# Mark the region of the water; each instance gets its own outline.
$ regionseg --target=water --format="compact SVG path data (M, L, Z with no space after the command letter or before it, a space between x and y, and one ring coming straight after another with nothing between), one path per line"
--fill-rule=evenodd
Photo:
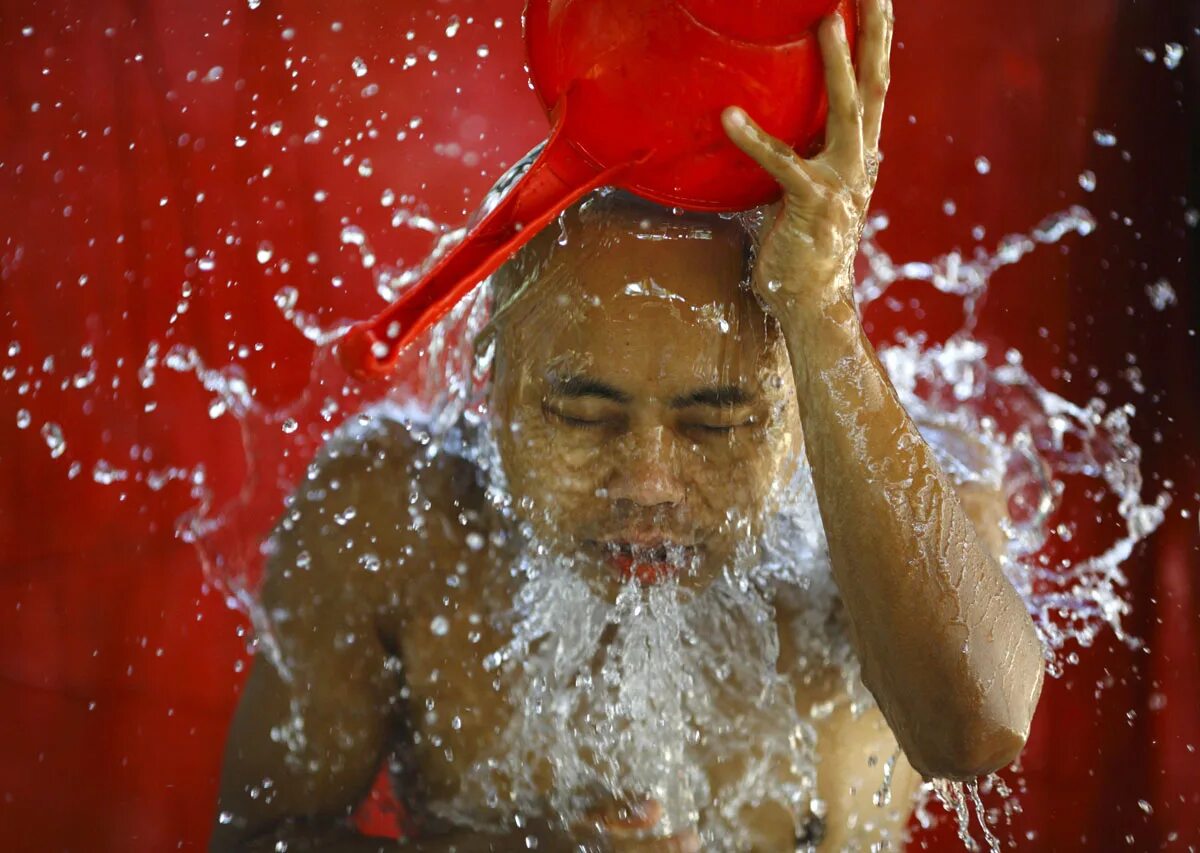
M512 639L488 649L490 668L515 685L522 704L508 732L520 749L476 769L483 799L496 794L487 772L520 779L530 754L549 755L563 786L556 788L558 812L578 811L588 790L629 784L655 792L680 827L700 821L701 804L716 803L703 826L711 849L737 834L735 817L742 804L777 799L797 811L813 810L816 737L810 720L796 713L787 684L772 675L780 641L766 626L773 585L801 591L805 617L794 627L797 644L840 668L852 702L868 706L844 633L824 627L836 594L824 563L811 485L801 473L786 489L790 504L761 538L745 538L744 563L704 596L690 597L671 582L644 594L629 583L610 605L591 598L563 556L526 549L514 569L526 582L509 616ZM1101 398L1071 401L1046 390L1025 368L1019 351L994 351L973 336L992 274L1037 251L1089 237L1096 224L1088 210L1076 207L1052 214L1027 232L1008 236L969 256L955 250L927 261L895 262L881 246L888 218L872 218L861 250L868 272L858 283L859 304L865 309L898 281L917 282L962 300L963 327L942 344L910 336L880 347L880 358L947 469L962 479L1003 486L1012 516L1004 568L1028 605L1046 649L1048 673L1059 677L1078 653L1109 631L1133 646L1140 640L1127 634L1124 559L1160 524L1171 499L1166 492L1144 498L1139 447L1131 440L1132 406L1112 407ZM198 548L210 581L255 618L258 649L286 675L288 659L273 643L273 617L254 604L264 532L245 521L276 517L304 462L335 434L366 434L386 418L424 422L426 456L461 455L495 475L495 449L489 445L480 394L495 353L468 346L489 320L488 289L480 288L416 348L406 365L417 378L390 394L392 405L361 412L373 399L346 381L329 352L343 326L297 310L299 291L289 283L278 290L274 305L314 347L313 374L302 396L282 408L265 407L238 368L211 369L198 350L161 335L138 359L139 400L151 412L164 373L182 375L206 393L209 418L235 422L242 439L246 486L231 499L217 501L203 467L177 464L144 446L112 447L105 458L74 460L64 476L87 476L121 496L130 482L146 482L154 492L177 480L188 484L195 506L179 523L179 534ZM693 684L699 678L724 682L734 697L751 697L761 718L760 767L780 759L792 764L789 784L769 785L753 771L718 791L695 768L717 744L705 743L701 731L722 725L723 710ZM21 341L12 340L3 379L19 383L23 403L15 419L53 460L69 455L74 440L37 398L39 383L65 383L77 392L114 379L89 351L79 373L60 377L51 361L17 375ZM392 268L375 255L368 231L348 221L336 237L371 272L379 296L391 300L420 277L420 267ZM935 794L957 818L968 847L972 824L989 849L998 845L976 785L937 784ZM441 253L463 234L430 219L412 199L385 189L379 202L391 210L391 226L435 234ZM1102 513L1108 538L1093 552L1079 547L1076 528L1089 526L1079 508ZM583 658L611 625L626 628L596 674ZM722 625L741 626L730 634L744 644L732 667L712 644ZM1146 286L1146 299L1161 312L1177 303L1171 281L1159 279ZM387 555L355 548L355 566L372 575L390 570ZM876 799L887 803L896 757L879 756ZM981 438L983 451L964 450L946 437L951 426ZM274 733L301 753L306 733L295 724ZM440 613L427 621L430 638L447 637L451 621ZM356 56L347 72L365 83L377 67ZM277 262L275 246L263 240L252 247L258 264ZM509 510L502 481L492 476L489 496L500 511ZM1174 70L1184 51L1179 44L1166 44L1161 61ZM448 801L443 814L477 821L465 804ZM982 783L1009 807L1011 796L998 778ZM347 164L363 179L375 172L369 157ZM303 141L315 145L326 122L318 114ZM1114 132L1096 130L1093 142L1104 148L1118 145ZM351 526L359 512L353 507L338 510L335 525ZM561 721L588 714L598 723L582 731ZM412 497L414 528L424 523L423 495ZM213 271L218 262L207 252L195 261L200 271ZM212 65L200 81L215 84L227 74ZM1078 184L1090 193L1097 186L1094 173L1083 172ZM607 756L607 764L579 760L584 749ZM974 163L979 175L989 175L994 165L982 155ZM533 794L517 785L514 803L532 802ZM471 534L471 551L487 549L482 534ZM454 38L462 24L450 18L444 35ZM264 127L274 137L286 129L277 121ZM183 290L178 312L186 312L191 294ZM474 426L475 442L460 428Z
M766 584L779 581L804 591L812 625L830 608L834 595L821 547L810 482L793 484L791 525L781 523L756 544L758 570L719 585L719 595L691 602L670 584L653 589L647 602L632 584L607 608L590 598L562 555L525 553L516 571L529 581L514 607L513 640L490 654L489 667L506 673L524 702L505 739L526 749L491 758L472 775L481 787L440 806L442 816L464 823L480 821L478 801L495 802L498 823L535 799L513 784L504 809L488 773L518 780L533 754L553 757L560 815L578 812L588 791L630 782L663 798L672 819L686 824L699 819L697 802L721 805L700 823L712 848L739 833L734 818L740 805L776 797L801 814L814 801L814 735L810 722L795 715L784 684L773 680L771 632L743 637L754 649L739 658L758 663L742 671L711 673L712 653L683 658L648 655L645 649L692 649L682 638L706 636L695 625L723 617L761 625L751 614L770 610ZM1136 543L1156 529L1170 500L1165 492L1143 503L1139 449L1129 436L1131 407L1109 410L1100 398L1074 403L1046 390L1024 369L1019 352L994 353L972 336L980 300L995 270L1018 262L1039 246L1087 237L1095 226L1086 210L1073 208L1046 218L1027 234L1010 235L968 259L955 252L928 262L894 263L878 243L888 219L876 215L867 229L862 252L870 272L859 283L859 302L865 308L898 280L921 281L963 300L963 328L940 345L905 337L878 350L903 400L948 469L959 479L1003 485L1012 519L1004 568L1026 601L1046 649L1048 673L1059 677L1079 646L1089 647L1105 629L1134 644L1121 625L1128 612L1121 564ZM495 473L495 450L486 441L466 444L458 425L473 422L485 436L480 390L493 354L485 349L479 362L463 341L471 341L488 320L488 290L480 287L419 345L421 382L414 394L430 421L421 439L430 454L454 452ZM742 695L767 696L776 735L765 739L764 762L787 756L797 783L768 790L747 781L717 793L695 770L707 745L698 735L719 716L686 679L733 675L758 685ZM363 402L340 378L326 351L339 330L296 316L285 298L279 307L320 350L307 397L283 412L257 411L237 390L236 378L207 373L184 353L175 353L174 368L191 370L212 390L222 411L235 411L248 439L247 460L252 467L280 440L260 425L313 423L312 408L320 398L319 439L327 439L334 423ZM231 552L222 535L242 506L204 507L185 522L184 533L201 547L215 579L246 604L253 581L252 563L222 558L251 551L247 543ZM1051 561L1046 545L1072 541L1072 498L1086 490L1104 495L1113 534L1100 550ZM977 787L940 783L935 790L969 838L972 813L987 846L998 843L984 816ZM859 704L869 705L844 638L820 630L800 639L835 659ZM632 625L595 677L581 665L585 652L595 648L606 625ZM370 429L378 417L414 418L412 407L350 419L347 430ZM985 452L966 452L944 438L951 427L979 437ZM415 281L417 270L376 270L382 293L396 281ZM608 722L583 731L562 723L582 715ZM552 657L531 650L545 637L558 638ZM880 800L886 801L891 761L879 772ZM608 767L579 761L587 751L608 756ZM762 558L774 554L809 554L808 563ZM491 498L503 508L506 494L493 475ZM446 634L445 617L435 617L428 629L434 637ZM647 719L662 721L651 731L629 725ZM260 633L269 637L269 621L259 612ZM458 235L443 237L443 250Z
M815 728L796 708L790 685L776 673L779 640L769 616L780 587L793 592L805 615L794 625L796 646L840 669L852 704L869 707L845 633L828 627L836 596L825 558L811 482L803 469L787 487L784 511L759 538L745 537L740 562L704 595L690 596L671 582L645 592L629 582L610 605L596 599L570 568L570 558L526 548L512 572L526 581L507 616L512 637L485 659L522 699L504 740L520 748L484 760L471 774L477 786L438 806L443 817L486 826L509 819L537 801L523 774L535 756L548 757L558 781L552 806L559 815L581 814L590 792L629 786L656 794L674 826L699 825L708 849L721 849L741 836L739 809L776 800L797 814L817 813ZM1078 648L1092 646L1104 630L1137 645L1122 627L1129 610L1121 565L1137 543L1156 530L1171 499L1165 491L1144 503L1139 448L1129 437L1133 406L1110 409L1101 398L1073 402L1046 390L1025 370L1019 351L994 352L972 335L992 274L1044 246L1088 237L1095 225L1088 211L1074 206L967 258L956 251L925 262L895 262L881 246L887 216L872 217L861 250L867 269L856 294L864 310L898 281L919 282L962 300L963 326L940 345L907 336L879 347L880 359L941 462L957 478L1003 487L1010 511L1004 569L1025 600L1045 647L1048 673L1060 677ZM276 411L260 405L239 368L209 369L196 349L163 341L150 344L138 370L139 385L151 395L163 369L190 377L210 395L209 417L234 419L242 436L247 486L231 501L216 505L202 468L142 465L133 447L130 466L99 458L87 466L95 482L118 488L131 479L159 488L174 479L190 483L196 507L179 521L179 535L196 545L211 581L254 617L258 649L286 675L289 662L273 641L272 617L255 605L263 530L244 527L242 519L273 517L284 501L297 459L307 459L331 436L370 432L382 417L425 423L420 439L430 459L440 453L462 456L489 473L489 498L499 511L511 513L489 431L483 391L495 356L494 347L472 348L489 319L490 293L486 284L472 292L407 358L416 381L391 393L389 406L362 411L369 399L343 376L330 354L342 328L296 310L296 289L284 286L275 297L277 310L314 345L311 381L299 399ZM699 682L727 684L726 700L756 720L755 767L718 790L698 770L715 750L730 750L740 729ZM363 229L347 224L339 237L374 275L379 294L392 299L420 276L420 268L395 269L379 262ZM999 849L974 785L938 784L932 789L958 821L968 847L972 821L989 849ZM1095 552L1070 547L1081 493L1107 514L1111 537ZM37 421L50 456L61 457L70 440L32 396L17 417L22 429ZM463 235L398 205L392 224L438 234L437 256ZM597 672L590 670L591 654L610 625L623 627ZM887 804L895 755L876 770L876 802ZM980 438L982 452L965 450L946 438L953 427ZM386 571L385 556L363 551L355 559L366 572ZM302 749L303 728L283 726L277 737ZM446 637L450 623L440 614L428 623L431 637ZM773 782L765 769L783 761L788 782ZM713 637L737 640L739 654L723 654ZM413 495L413 527L423 525L422 496ZM501 804L494 775L508 780L509 797ZM274 249L265 242L256 249L259 262L270 262ZM1150 296L1169 308L1169 283ZM354 506L334 516L340 526L354 520ZM496 804L490 819L480 819L480 801ZM725 740L711 744L702 733L724 729ZM486 545L477 533L472 551Z

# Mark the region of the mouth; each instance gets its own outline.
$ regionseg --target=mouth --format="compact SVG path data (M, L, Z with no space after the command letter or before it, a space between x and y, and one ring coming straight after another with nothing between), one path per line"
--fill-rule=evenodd
M663 539L655 539L632 541L621 539L611 539L601 541L589 540L589 544L599 548L605 560L623 583L635 577L642 585L653 585L678 576L696 565L701 549L694 544L685 544Z

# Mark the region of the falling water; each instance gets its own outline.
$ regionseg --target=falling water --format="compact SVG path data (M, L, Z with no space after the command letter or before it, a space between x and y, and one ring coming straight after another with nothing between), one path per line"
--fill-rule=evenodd
M466 801L441 803L442 815L468 823L504 822L534 797L527 769L534 754L546 756L558 780L553 806L564 816L579 812L589 791L633 782L658 796L682 825L698 822L708 849L734 849L744 831L734 820L743 804L777 800L795 812L815 811L814 727L797 713L787 685L777 674L778 638L763 626L771 609L769 590L793 589L809 615L795 626L799 647L842 669L854 703L869 704L845 636L823 628L836 602L810 479L803 469L787 487L788 501L760 541L745 543L744 562L704 595L689 598L671 582L644 592L630 582L611 606L602 606L582 587L565 558L527 548L514 571L527 581L509 613L512 641L489 652L488 667L518 685L523 704L510 724L511 750L473 772L479 801L495 805L491 815L469 810ZM1101 397L1072 401L1047 390L1026 370L1019 351L995 351L972 335L994 272L1047 245L1087 238L1094 226L1088 211L1074 206L967 258L956 251L926 262L895 262L880 244L887 217L872 218L861 249L867 267L856 292L864 310L898 281L919 282L963 300L962 328L939 345L914 335L881 344L879 354L899 393L946 469L956 478L1003 487L1010 513L1004 569L1026 602L1045 647L1048 673L1056 677L1107 629L1132 645L1139 641L1123 629L1129 609L1122 565L1136 544L1157 528L1171 499L1165 491L1144 502L1139 448L1130 435L1134 406L1109 407ZM254 617L259 649L286 674L287 658L272 646L272 618L254 604L264 530L244 526L244 519L274 517L286 503L291 459L310 457L337 433L351 441L389 418L414 427L428 457L443 453L461 456L489 473L491 502L510 512L488 430L483 394L493 353L472 346L490 316L490 285L485 281L415 346L402 365L407 380L379 400L346 379L330 355L342 327L296 310L296 290L286 287L276 294L275 306L314 346L313 372L304 394L287 406L271 410L258 402L239 368L210 369L194 348L153 342L140 362L139 384L151 396L163 370L191 377L209 396L208 417L233 419L240 428L247 475L244 489L223 504L215 502L202 467L135 464L150 455L131 447L128 467L106 458L72 463L68 477L87 470L97 483L113 486L144 480L155 490L176 479L190 483L195 506L179 523L178 534L197 547L210 581ZM723 721L713 697L693 687L697 677L728 684L729 694L752 698L740 711L759 714L757 767L726 788L713 791L696 769L706 751L730 745L709 743L702 731ZM971 846L971 812L989 849L1000 847L983 807L978 785L934 784L932 789L958 821L964 844ZM373 274L379 295L390 301L420 277L421 268L391 268L377 258L364 231L347 226L340 235ZM1073 542L1073 508L1083 502L1106 513L1110 537L1091 552L1047 548ZM71 440L31 394L16 418L21 429L37 428L51 457L62 456ZM595 647L608 625L630 626L603 668L593 674L579 654ZM463 235L399 208L392 224L437 234L436 258ZM743 656L714 654L706 645L714 637L741 637ZM780 760L789 764L788 785L765 784L765 768ZM880 767L878 802L886 804L894 758ZM963 448L950 438L953 429L978 437L981 448ZM355 554L363 571L381 571L380 555ZM566 725L584 712L595 724L582 734ZM94 365L69 381L82 389L96 379ZM491 775L507 778L512 794L503 803ZM997 777L984 784L1008 801L1014 796ZM304 742L300 726L278 733L288 744ZM554 651L538 641L550 635L567 638ZM14 339L6 351L15 360L23 343ZM414 524L420 527L421 501L414 499ZM512 184L513 171L487 204ZM582 761L584 754L607 756L607 761ZM430 634L445 633L435 619Z

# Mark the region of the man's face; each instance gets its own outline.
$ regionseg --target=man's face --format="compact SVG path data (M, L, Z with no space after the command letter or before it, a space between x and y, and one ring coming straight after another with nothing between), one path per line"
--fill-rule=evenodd
M774 488L793 471L802 449L790 367L782 341L768 333L764 313L738 284L744 276L743 238L735 225L723 223L667 238L626 217L600 223L568 220L565 245L542 246L548 257L538 280L501 328L492 402L501 459L517 510L556 551L577 557L576 563L596 588L611 595L631 573L647 583L671 575L692 588L706 587L731 560L738 541L753 541L771 507Z

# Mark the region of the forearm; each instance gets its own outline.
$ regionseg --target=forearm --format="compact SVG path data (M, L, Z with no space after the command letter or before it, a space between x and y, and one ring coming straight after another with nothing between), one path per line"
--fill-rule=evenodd
M824 305L794 300L779 315L791 356L806 447L837 581L863 668L863 676L914 766L924 774L965 778L986 773L1010 761L1023 744L1040 689L1043 663L1040 644L1022 600L983 546L956 495L954 486L906 413L864 333L848 296Z

